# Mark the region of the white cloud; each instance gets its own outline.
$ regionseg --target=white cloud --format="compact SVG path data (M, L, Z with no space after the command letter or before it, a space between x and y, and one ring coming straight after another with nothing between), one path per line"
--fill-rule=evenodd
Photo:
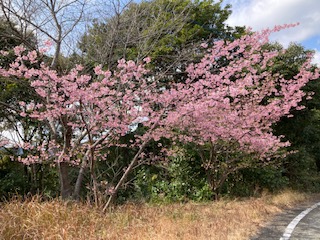
M230 3L233 7L232 8L233 12L227 22L228 24L233 26L238 25L244 25L252 27L254 31L269 27L271 28L276 25L279 25L299 22L300 25L292 29L282 31L274 36L273 38L286 46L291 42L301 42L313 36L320 35L320 0L239 0L227 0L226 3Z
M320 52L319 51L315 51L315 52L312 63L317 64L318 67L320 67Z

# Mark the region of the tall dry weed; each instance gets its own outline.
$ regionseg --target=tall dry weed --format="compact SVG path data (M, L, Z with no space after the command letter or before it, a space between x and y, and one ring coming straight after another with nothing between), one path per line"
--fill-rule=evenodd
M172 240L181 239L185 240L198 239L236 240L249 238L267 221L275 214L280 212L284 207L293 206L298 203L307 200L308 196L304 194L289 191L276 195L267 195L260 198L241 200L224 200L208 203L196 203L161 205L161 206L129 204L117 207L105 214L85 204L66 202L55 200L43 202L36 198L27 201L13 200L0 205L0 239L26 239L35 240L39 239L88 240L106 239L141 240L145 239L160 240Z

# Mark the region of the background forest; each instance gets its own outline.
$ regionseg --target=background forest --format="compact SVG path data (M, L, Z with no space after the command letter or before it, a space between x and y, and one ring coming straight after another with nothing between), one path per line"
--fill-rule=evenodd
M1 1L0 36L1 61L0 94L1 143L0 156L0 195L2 201L16 195L24 196L40 195L44 200L59 197L90 202L100 206L130 202L170 202L209 201L223 196L234 197L257 196L266 191L273 192L288 188L312 192L320 191L320 85L318 80L308 81L292 94L301 94L296 98L286 98L287 103L291 102L290 108L272 117L274 107L267 116L254 119L260 109L279 99L278 91L285 84L295 87L300 76L309 76L309 80L318 77L316 66L308 65L311 51L297 44L291 44L286 50L279 43L266 41L261 43L264 35L258 35L257 48L252 47L256 36L253 32L247 33L243 26L231 27L225 23L231 13L231 5L222 7L222 1L156 0L137 3L133 1L112 1L93 4L87 0L63 1L38 0L34 1L15 0L11 1ZM216 75L225 81L220 85L239 87L238 82L248 76L258 79L255 86L245 85L246 90L254 87L263 92L268 87L262 84L270 78L278 79L271 92L263 94L256 109L241 112L252 120L248 133L259 137L274 134L272 145L280 147L268 146L268 152L259 152L263 147L254 149L247 145L255 146L252 139L243 143L244 136L238 137L237 131L244 128L240 114L238 120L214 120L216 115L224 116L229 114L227 107L220 106L213 112L201 104L210 102L206 97L219 89L204 81ZM240 95L229 95L227 104L231 105L240 98L238 106L247 107L246 99L250 92ZM83 81L69 95L65 93L72 83L71 78ZM132 118L131 113L142 108L148 118ZM198 115L187 115L186 107L191 101ZM193 96L186 100L179 92L192 90ZM109 78L117 84L117 88L104 83L103 78ZM111 115L101 104L116 106ZM220 50L212 59L208 55L209 49ZM240 70L236 69L242 59L249 60ZM72 98L78 99L63 109L64 104ZM76 112L67 112L75 106L75 102L79 104ZM108 95L98 91L104 88L109 88ZM265 121L266 126L260 127L254 124ZM217 132L218 126L224 129L222 134ZM291 142L290 146L285 147L285 141ZM50 91L45 89L50 85L54 86ZM199 126L207 120L208 126ZM242 42L248 44L241 50ZM89 99L99 99L99 103L94 102ZM262 130L258 135L255 128ZM37 79L47 80L36 83ZM48 91L40 94L40 89ZM114 96L112 90L118 90ZM228 51L224 56L222 50Z

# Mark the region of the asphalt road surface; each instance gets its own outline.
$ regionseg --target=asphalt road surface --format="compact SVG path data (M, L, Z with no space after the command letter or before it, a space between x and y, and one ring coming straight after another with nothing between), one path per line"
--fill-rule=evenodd
M304 204L298 208L288 211L276 217L272 222L268 224L265 228L261 229L260 233L251 240L255 240L305 240L320 240L320 203L314 202L315 203Z

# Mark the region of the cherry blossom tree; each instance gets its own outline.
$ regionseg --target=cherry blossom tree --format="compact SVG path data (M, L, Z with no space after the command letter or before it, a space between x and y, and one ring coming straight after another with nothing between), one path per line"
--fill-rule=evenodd
M37 63L37 52L24 53L24 47L14 48L17 59L11 64L9 69L0 69L0 76L12 76L29 79L33 88L42 99L42 103L31 104L20 103L26 111L21 112L22 117L28 115L48 124L51 132L41 146L26 145L22 148L37 151L38 155L30 155L26 158L20 160L26 164L42 161L54 161L60 170L61 197L78 196L85 169L90 169L92 183L96 204L99 200L96 193L97 185L94 167L97 160L108 160L108 156L102 155L101 149L119 145L119 138L133 132L138 123L145 128L144 134L135 134L134 140L125 146L137 149L135 155L114 188L109 190L110 196L103 210L109 206L132 169L143 156L143 151L150 141L159 141L162 137L170 139L174 142L191 143L196 145L208 174L208 179L213 191L217 191L229 174L256 162L266 164L272 158L279 155L279 149L285 148L290 143L281 141L281 136L273 135L271 126L282 117L289 116L292 109L302 109L299 103L306 94L301 89L307 82L318 77L318 72L313 70L310 65L311 57L302 65L299 73L290 80L284 79L281 75L272 72L273 59L279 52L273 52L264 48L270 34L290 25L255 33L249 33L241 38L232 42L216 41L199 63L190 64L187 70L188 76L187 82L173 83L165 89L149 75L144 65L150 62L149 58L144 59L144 64L137 64L132 61L119 60L117 70L112 72L97 66L92 75L83 74L83 66L77 66L65 75L60 75L42 62L37 69L31 66ZM78 178L74 186L71 186L67 169L61 165L79 165Z
M164 113L164 107L156 111L156 104L165 107L166 102L161 97L162 91L157 88L156 83L147 77L143 77L147 72L143 65L137 65L132 61L119 60L117 72L104 71L99 65L94 70L95 76L81 74L83 67L77 66L67 74L61 76L54 70L42 63L39 68L27 68L26 63L36 64L37 55L35 51L24 54L24 48L20 46L14 49L17 56L16 61L12 63L9 70L2 69L1 76L12 76L30 79L36 92L44 101L40 104L27 104L21 101L21 105L26 111L21 112L21 116L29 116L48 123L52 135L38 147L27 143L22 148L37 151L39 155L32 155L20 160L26 164L51 160L55 161L60 171L61 195L65 198L70 196L72 192L68 172L62 171L61 165L81 165L73 195L78 196L85 168L90 167L94 193L97 186L94 174L94 164L99 155L100 147L108 147L117 145L119 138L133 131L134 126L141 123L150 130L143 135L136 136L134 141L129 144L133 147L139 146L139 151L133 162L132 167L138 159L144 147L151 138L150 133ZM148 63L150 59L146 58L144 62Z
M178 129L176 139L185 143L195 143L204 167L207 171L207 178L212 189L215 194L230 174L247 167L265 165L272 162L276 157L283 156L279 151L291 143L282 141L283 136L275 136L272 131L272 126L283 117L290 117L290 111L304 109L299 103L304 97L309 98L311 94L307 94L301 90L310 80L317 79L319 75L317 70L313 71L310 63L312 56L310 55L297 74L291 79L286 79L278 73L272 71L273 62L280 51L270 51L265 46L269 41L269 35L284 28L296 26L292 24L265 30L261 32L250 34L227 44L223 41L215 42L214 47L209 50L199 63L189 65L187 70L189 77L186 84L181 84L178 89L187 96L185 104L181 104L169 115L170 122L167 126L173 126ZM207 47L204 42L203 47Z

